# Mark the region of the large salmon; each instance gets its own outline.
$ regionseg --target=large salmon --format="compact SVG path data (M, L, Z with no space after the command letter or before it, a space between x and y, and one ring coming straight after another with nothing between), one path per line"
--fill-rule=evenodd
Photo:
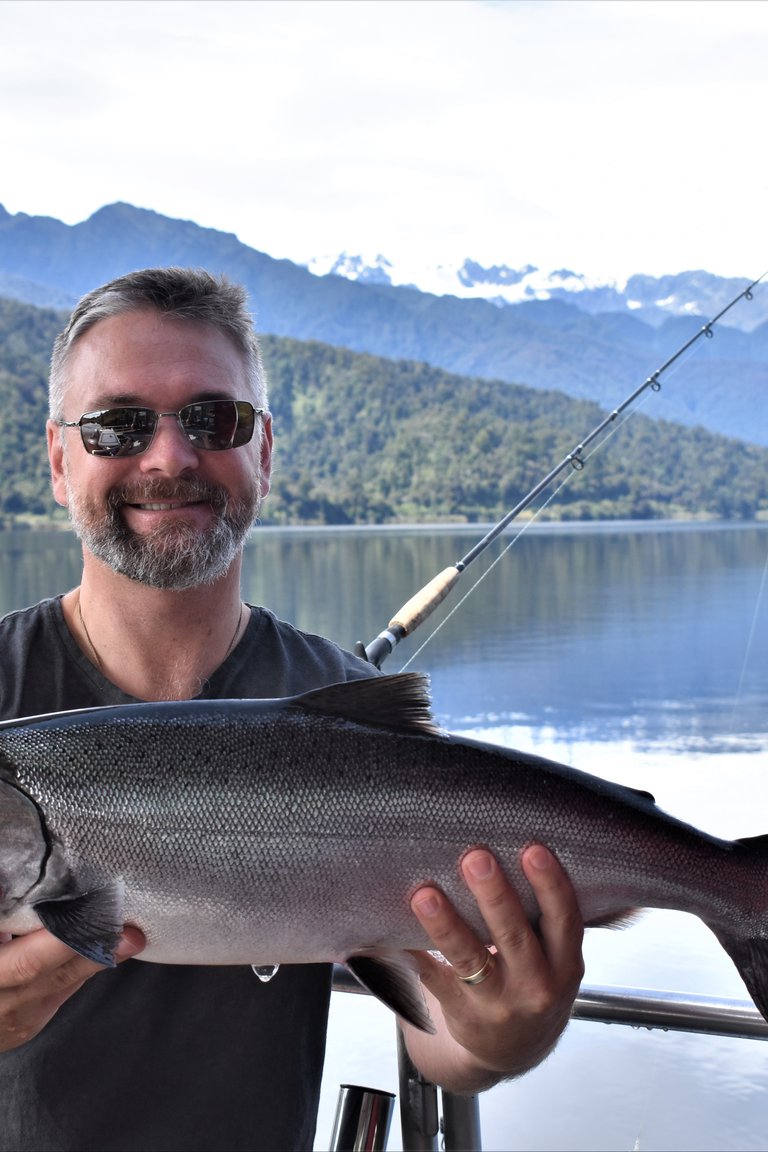
M661 812L650 796L530 755L442 733L433 724L424 677L408 674L344 683L289 699L152 703L69 712L0 724L0 930L21 933L43 925L79 953L108 964L124 921L138 926L148 938L142 960L196 964L346 963L373 992L423 1028L428 1026L414 976L403 959L404 951L429 945L409 907L409 895L425 880L439 885L478 932L485 931L456 867L459 856L472 845L487 845L498 855L534 922L538 910L519 863L522 848L534 841L549 845L571 876L586 924L616 923L633 907L675 908L700 916L731 956L759 1010L768 1018L768 837L730 842L711 837Z

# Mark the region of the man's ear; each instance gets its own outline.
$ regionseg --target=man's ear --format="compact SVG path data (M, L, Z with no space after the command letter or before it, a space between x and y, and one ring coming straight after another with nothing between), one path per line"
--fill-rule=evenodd
M266 497L270 489L270 484L273 438L272 429L272 418L270 414L265 414L262 418L262 433L260 450L261 482L261 492L262 498Z
M65 480L65 473L63 433L61 427L49 419L46 425L47 443L53 494L57 503L64 507L68 507L67 490Z

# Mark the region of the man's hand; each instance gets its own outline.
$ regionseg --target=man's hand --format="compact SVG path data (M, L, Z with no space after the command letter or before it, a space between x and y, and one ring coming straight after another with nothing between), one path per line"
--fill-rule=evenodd
M63 1003L93 975L104 970L102 966L79 956L45 930L41 929L13 939L0 937L0 1051L6 1051L24 1044L40 1032ZM144 946L143 935L136 928L126 928L114 958L119 962L141 951Z
M493 954L489 966L486 944L464 923L440 889L421 887L412 897L411 908L447 964L426 953L415 953L438 1035L430 1036L404 1025L409 1054L424 1076L453 1092L476 1092L535 1067L553 1049L568 1020L584 971L581 949L583 926L575 893L561 866L545 848L535 844L524 851L521 863L539 904L541 917L536 930L529 924L516 893L490 851L471 849L461 860L461 870L489 930ZM477 983L465 983L459 978L480 974Z

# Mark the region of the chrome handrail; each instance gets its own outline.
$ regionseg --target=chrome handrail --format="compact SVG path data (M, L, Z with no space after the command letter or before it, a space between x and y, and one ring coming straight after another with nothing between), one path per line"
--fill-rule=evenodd
M607 986L583 986L575 1002L571 1018L607 1023L617 1023L630 1026L762 1040L768 1040L768 1023L749 1000L739 1000L672 991L639 989Z
M633 1027L652 1028L755 1039L768 1039L768 1024L749 1000L738 1000L670 991L607 986L582 986L575 1002L571 1018L606 1023L618 1023ZM335 964L333 976L333 990L370 995L344 967Z

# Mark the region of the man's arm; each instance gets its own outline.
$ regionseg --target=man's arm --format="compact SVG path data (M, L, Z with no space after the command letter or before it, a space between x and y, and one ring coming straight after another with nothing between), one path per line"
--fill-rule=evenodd
M0 1051L7 1051L26 1043L41 1031L65 1001L77 991L90 977L103 970L102 966L79 956L45 930L41 929L10 940L0 938ZM115 959L119 962L134 955L144 947L143 935L135 928L127 928L115 954Z
M453 1092L474 1094L504 1079L521 1075L543 1060L553 1049L567 1023L584 971L582 952L583 926L574 889L556 859L544 848L534 844L523 853L522 864L542 912L537 929L530 926L516 894L495 858L485 849L472 849L461 861L462 874L489 929L495 952L488 974L475 985L459 980L482 971L488 954L481 940L468 928L439 889L424 886L413 895L411 908L437 949L449 963L443 963L428 953L415 953L437 1034L428 1035L405 1023L404 1032L410 1056L424 1077Z

